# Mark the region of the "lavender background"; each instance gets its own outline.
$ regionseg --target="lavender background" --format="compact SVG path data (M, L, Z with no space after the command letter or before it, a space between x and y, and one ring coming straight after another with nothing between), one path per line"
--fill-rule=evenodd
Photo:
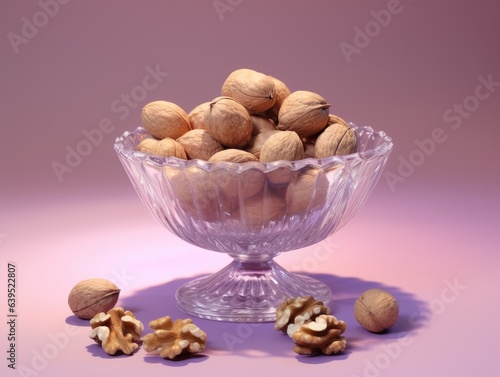
M495 376L499 308L495 303L498 265L499 183L498 155L500 94L499 4L489 1L295 1L232 0L119 2L43 0L36 2L3 1L0 7L0 87L1 121L0 156L0 277L1 350L8 350L6 263L16 263L18 275L17 372L8 368L5 358L0 367L8 373L33 376L122 374L177 372L192 376L207 373L250 375L266 370L298 376L307 373L334 373L347 376L420 376L424 374ZM175 102L187 111L219 94L223 79L235 68L249 67L282 79L292 89L317 91L332 104L332 112L358 124L384 130L394 139L395 147L383 177L359 215L339 233L315 246L282 255L276 260L286 268L311 274L329 283L334 293L333 313L348 322L348 352L338 357L299 358L293 353L291 341L272 331L272 324L242 325L198 320L211 342L202 356L171 363L148 355L142 350L131 357L107 358L87 336L88 325L72 316L66 305L67 293L77 281L94 276L112 279L123 289L119 303L134 311L144 323L161 315L185 316L174 307L173 296L179 284L196 276L217 271L230 261L224 255L197 249L175 238L158 225L140 202L112 150L115 137L140 125L140 110L145 103L159 99ZM403 316L390 333L376 336L362 331L353 319L351 306L358 295L372 286L388 289L399 298ZM67 160L69 150L79 150L85 155Z

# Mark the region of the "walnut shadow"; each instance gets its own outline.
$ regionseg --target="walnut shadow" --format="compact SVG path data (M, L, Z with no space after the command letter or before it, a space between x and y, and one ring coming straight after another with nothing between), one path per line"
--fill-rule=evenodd
M399 287L386 285L378 282L327 274L312 274L294 271L294 272L316 278L329 286L333 293L331 305L333 315L349 324L345 334L348 342L346 350L340 354L332 356L319 355L313 356L296 355L293 351L294 343L287 335L276 331L272 322L256 323L239 323L209 320L190 316L177 308L175 293L181 286L191 280L205 275L176 279L162 284L141 289L120 298L117 304L134 313L145 325L144 333L147 334L150 330L148 326L149 321L167 315L174 319L191 317L196 325L208 334L208 339L205 351L193 359L188 357L173 361L167 360L163 361L158 357L145 356L146 361L152 363L166 363L170 365L180 365L184 363L202 361L211 355L238 355L250 358L275 357L295 357L298 362L316 364L347 358L351 352L380 346L381 341L395 340L408 336L415 336L425 325L428 319L424 301L419 300L415 295ZM353 313L354 302L364 291L373 288L388 290L396 297L400 305L400 319L390 330L377 334L366 331L355 321Z

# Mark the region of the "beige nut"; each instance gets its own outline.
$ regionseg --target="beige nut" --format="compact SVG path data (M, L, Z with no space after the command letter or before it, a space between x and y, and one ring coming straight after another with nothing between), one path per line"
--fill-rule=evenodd
M298 214L312 211L325 206L329 187L329 181L324 171L320 169L310 168L296 176L290 183L287 188L285 200L287 205L287 210L289 214Z
M273 120L274 123L277 124L278 120L279 111L283 102L291 93L291 92L287 85L282 81L274 77L270 76L273 81L275 89L275 96L276 100L274 105L268 110L263 114L267 117Z
M151 154L156 156L165 157L176 157L182 159L187 159L186 153L183 147L180 143L173 139L168 137L159 141L151 147Z
M198 105L189 112L188 117L190 124L192 129L208 129L206 124L207 120L207 115L210 110L210 101L208 101Z
M252 161L256 162L259 160L252 153L244 151L239 149L230 148L228 149L222 150L211 156L208 162L213 163L225 161L226 162L243 163Z
M325 99L316 93L308 91L295 91L288 96L282 103L278 116L279 120L278 129L283 130L295 131L302 138L306 138L322 131L327 126L329 114L329 109L331 105L327 103Z
M68 298L68 305L73 313L80 318L85 319L90 319L100 312L105 312L114 307L119 297L120 290L115 284L108 280L99 278L93 278L80 281L71 289Z
M245 150L248 152L252 153L256 158L260 160L260 155L262 147L265 142L269 137L275 133L281 132L283 132L275 129L271 130L262 130L251 138L248 144L246 145Z
M178 319L172 322L171 317L165 316L149 322L149 326L155 331L144 336L143 341L143 347L146 352L158 352L162 358L174 359L181 355L188 354L195 354L200 352L205 349L207 338L207 334L194 324L191 319Z
M141 338L144 327L141 321L137 320L132 312L127 311L120 307L117 307L110 310L106 313L102 312L97 314L89 321L92 329L89 334L89 337L102 346L103 350L110 355L115 355L121 352L127 355L132 354L138 347L137 343Z
M221 95L231 97L241 104L250 113L261 113L271 108L275 103L275 92L273 79L269 76L251 69L242 68L244 69L238 69L230 73L223 84L221 91Z
M378 333L388 329L394 325L397 322L399 314L399 306L395 297L385 290L374 288L366 291L355 301L354 308L354 315L357 322L366 330L371 332Z
M191 128L187 114L181 107L174 103L166 101L154 101L145 105L142 110L141 117L143 126L147 132L157 139L163 139L167 137L174 139L176 139L181 136Z
M239 170L221 169L213 169L212 176L216 186L222 193L225 196L232 199L236 203L239 197L246 198L254 195L263 190L265 179L264 173L258 168L248 168ZM252 153L237 149L227 149L213 155L208 162L214 163L223 161L236 163L255 162L259 161Z
M195 159L208 160L216 153L224 150L224 147L214 139L210 132L204 129L194 129L187 132L176 140L182 145L186 154L189 159Z
M294 350L297 354L304 355L308 355L320 353L327 355L331 355L339 353L345 350L346 344L346 338L342 336L347 326L345 322L331 315L323 314L316 317L314 321L307 322L292 334L292 340L296 343Z
M267 118L264 116L256 114L252 114L251 119L253 127L252 135L254 136L263 131L274 130L276 130L276 123L271 119Z
M249 141L251 137L253 128L250 115L244 107L232 98L221 96L214 99L210 104L210 109L207 115L206 122L207 129L216 140L224 146L228 148L240 148L246 145Z
M355 132L352 128L341 123L334 123L327 127L317 138L315 144L315 157L320 159L332 156L341 156L353 153L357 150L357 141Z
M301 139L297 133L293 131L281 131L273 134L269 136L262 146L259 160L264 163L283 160L290 161L300 160L304 158L304 145Z
M285 217L285 204L283 198L277 195L266 193L262 191L261 192L244 200L235 213L235 216L250 230L256 230L258 231L273 221L277 221Z
M330 314L331 310L329 307L325 306L323 302L317 300L311 296L305 296L303 297L291 297L284 300L278 307L276 311L276 320L274 326L275 330L285 332L291 337L294 332L302 325L314 319L321 314Z
M159 139L149 138L145 138L137 145L135 149L140 152L148 154L152 154L152 150L154 146L158 143Z

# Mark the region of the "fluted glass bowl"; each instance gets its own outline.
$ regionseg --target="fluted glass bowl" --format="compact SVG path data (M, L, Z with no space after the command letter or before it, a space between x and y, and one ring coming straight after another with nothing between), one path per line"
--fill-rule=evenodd
M275 320L275 309L285 298L310 295L328 304L331 298L331 289L319 280L289 272L272 259L281 253L298 249L320 242L346 224L364 203L380 176L393 146L391 138L383 132L377 132L369 127L359 127L350 123L357 136L357 152L345 156L269 163L249 162L240 164L227 162L209 163L205 161L157 157L136 151L135 147L145 138L152 137L141 127L116 138L114 148L130 180L141 199L158 221L171 232L185 241L204 249L228 254L233 261L222 270L212 275L192 280L181 287L176 294L177 305L182 311L198 317L224 321L255 322Z

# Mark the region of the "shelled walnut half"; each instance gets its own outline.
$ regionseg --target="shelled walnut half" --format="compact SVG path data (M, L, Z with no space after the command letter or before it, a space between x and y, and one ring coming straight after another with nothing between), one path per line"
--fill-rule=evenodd
M329 307L325 306L323 302L317 300L311 296L303 296L305 297L288 298L277 308L276 315L275 329L278 331L282 331L287 333L291 337L294 332L302 325L309 321L313 320L318 316L322 314L330 314L331 312Z
M346 341L345 337L340 335L346 330L346 323L331 315L322 314L314 319L316 320L308 322L300 327L297 331L293 333L292 338L296 344L294 350L297 354L306 355L321 353L328 355L336 354L343 351L346 346Z
M96 342L100 344L105 352L111 355L115 355L120 351L127 355L129 355L138 348L137 342L141 337L144 327L141 321L137 320L132 312L126 311L120 307L115 307L106 313L102 312L95 315L90 321L92 329L88 336Z
M194 354L203 350L206 345L207 335L199 327L192 323L192 319L178 319L172 322L170 316L165 316L149 322L149 326L155 331L144 336L143 341L143 347L146 352L159 352L161 357L171 359L173 359L182 354Z

